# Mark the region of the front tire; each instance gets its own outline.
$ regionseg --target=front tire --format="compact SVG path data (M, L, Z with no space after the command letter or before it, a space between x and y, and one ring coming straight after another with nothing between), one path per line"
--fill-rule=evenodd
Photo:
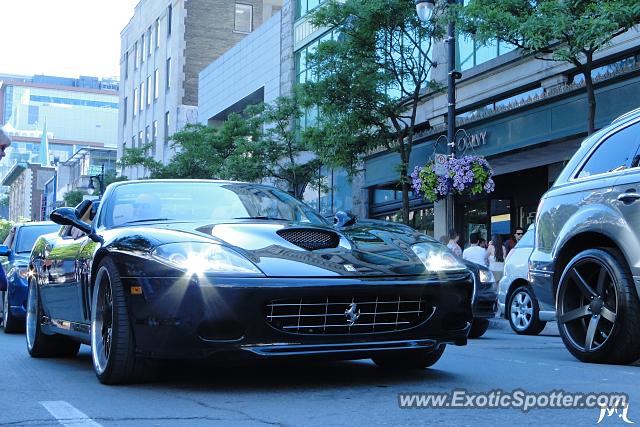
M507 316L510 325L513 331L520 335L537 335L544 330L547 323L539 320L539 306L534 293L528 286L520 286L511 293L506 306Z
M128 314L127 304L123 285L114 262L110 258L105 258L98 267L94 284L91 308L91 350L94 370L99 381L104 384L121 384L131 382L140 378L145 360L135 357L135 342Z
M631 274L622 254L615 248L585 250L574 257L564 269L556 294L556 311L560 335L567 349L578 359L584 362L597 363L628 364L640 358L640 305Z
M67 337L55 334L51 335L45 334L42 330L42 325L43 313L39 296L38 287L34 279L29 279L28 286L28 293L26 323L26 336L27 348L30 356L35 358L52 357L74 357L78 352L81 343L72 340Z
M433 365L440 359L445 349L446 345L442 344L435 350L430 351L424 350L410 350L388 351L372 357L373 362L380 367L386 369L406 370L411 369L419 370L424 369Z
M488 329L490 323L488 319L480 318L474 318L469 332L468 334L468 338L478 338L484 335Z

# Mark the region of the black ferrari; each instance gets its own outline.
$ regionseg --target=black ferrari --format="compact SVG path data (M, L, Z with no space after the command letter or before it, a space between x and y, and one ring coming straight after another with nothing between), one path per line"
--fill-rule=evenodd
M75 208L56 208L50 219L63 226L58 234L42 236L35 244L30 257L26 330L28 352L34 357L72 357L82 343L90 345L95 372L100 382L112 384L135 381L150 359L211 358L221 356L291 357L372 358L376 364L387 367L424 368L439 360L447 344L465 345L472 320L473 277L469 269L440 243L406 226L381 221L359 220L341 212L332 224L302 202L273 187L248 183L198 180L147 180L118 182L108 187L101 201L85 201Z

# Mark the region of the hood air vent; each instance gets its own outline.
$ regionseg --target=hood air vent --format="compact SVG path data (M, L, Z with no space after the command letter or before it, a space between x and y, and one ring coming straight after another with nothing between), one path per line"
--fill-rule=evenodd
M293 244L307 250L314 250L332 248L338 247L340 240L339 236L335 232L313 229L303 229L298 228L294 229L285 229L277 231L278 235Z

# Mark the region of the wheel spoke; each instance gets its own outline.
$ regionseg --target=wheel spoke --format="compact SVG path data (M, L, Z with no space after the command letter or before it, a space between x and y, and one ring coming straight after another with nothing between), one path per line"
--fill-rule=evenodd
M585 350L590 351L593 347L595 335L599 321L600 317L598 316L593 316L589 322L587 333L585 339Z
M604 294L604 289L605 281L608 275L608 273L604 266L601 266L600 271L598 275L596 290L599 296L603 296Z
M580 290L583 295L589 298L597 296L593 290L580 274L575 267L571 269L570 274L573 280Z
M616 313L605 305L602 309L601 313L602 317L612 323L615 323L616 317Z
M560 323L567 323L581 318L591 314L589 310L589 305L586 305L579 308L570 311L560 316Z

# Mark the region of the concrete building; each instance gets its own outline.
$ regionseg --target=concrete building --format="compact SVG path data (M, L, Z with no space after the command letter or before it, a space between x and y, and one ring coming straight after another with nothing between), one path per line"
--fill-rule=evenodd
M250 33L280 9L281 0L243 0L238 2L230 0L141 0L136 7L134 15L121 34L121 61L120 114L118 124L118 157L122 156L125 148L140 147L148 143L152 144L151 154L156 160L167 163L173 154L168 137L189 123L197 123L198 81L199 72ZM143 169L125 169L124 174L132 178L141 177L144 173Z
M116 166L117 148L97 148L87 147L79 150L70 158L58 166L56 188L56 201L63 200L64 195L68 192L78 190L86 192L89 185L90 176L99 176L112 174L116 172ZM97 189L99 184L94 180L93 185Z
M39 221L46 218L45 214L46 202L43 197L46 183L55 175L55 168L51 167L43 167L38 164L18 163L13 166L9 172L2 180L2 186L9 186L9 213L8 220L15 221L24 218L34 221Z
M47 132L49 148L49 162L53 164L66 161L78 148L88 146L98 147L111 146L115 148L117 141L118 93L118 82L113 80L100 80L94 77L82 77L75 79L41 75L31 76L0 75L0 124L12 138L12 145L6 150L7 156L0 164L0 178L1 180L16 163L37 163L42 162L39 155L43 132Z

